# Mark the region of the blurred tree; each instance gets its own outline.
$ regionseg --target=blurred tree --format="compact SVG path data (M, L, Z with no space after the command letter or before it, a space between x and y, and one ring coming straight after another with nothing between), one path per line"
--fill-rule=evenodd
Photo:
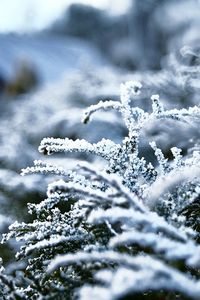
M133 58L138 68L147 69L159 69L161 57L165 54L166 50L166 40L163 33L161 29L157 26L155 18L155 13L160 6L162 6L165 0L142 0L144 1L136 0L132 0L132 6L130 12L130 29L132 38L133 54Z
M17 62L15 74L13 79L6 84L5 91L6 95L10 96L14 96L28 92L35 87L38 83L38 76L34 68L28 61L24 60L19 60L21 61Z
M100 10L89 5L75 4L70 6L62 20L56 22L51 29L54 33L61 33L87 40L93 43L116 65L132 70L138 69L148 70L146 69L155 70L161 69L161 65L164 57L170 53L179 50L182 46L181 41L184 35L192 28L199 28L198 3L196 0L184 0L180 1L172 0L132 0L130 8L127 13L115 16L111 15L106 11Z
M6 83L6 81L3 75L0 73L0 96L4 91Z

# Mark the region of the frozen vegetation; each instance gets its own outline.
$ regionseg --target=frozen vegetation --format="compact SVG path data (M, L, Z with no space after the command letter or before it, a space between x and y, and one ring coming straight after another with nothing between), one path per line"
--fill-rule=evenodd
M198 35L199 21L196 11L199 7L196 1L178 1L134 0L127 16L110 16L105 12L81 5L73 5L62 19L45 32L29 36L1 35L0 40L4 46L1 53L6 58L0 62L1 71L12 84L7 84L1 94L0 129L0 232L2 241L0 247L1 254L0 269L0 299L46 299L115 300L146 299L151 300L200 299L200 223L199 219L200 175L199 127L200 123L199 89L200 61ZM39 75L38 82L24 95L14 83L11 70L12 63L22 51L31 57Z
M16 255L18 261L24 260L24 265L15 279L5 273L2 266L1 278L2 292L5 297L12 299L36 298L49 299L64 297L88 299L95 297L99 299L119 299L134 295L143 294L147 296L157 292L175 299L177 293L186 298L199 299L200 283L198 274L200 249L198 242L198 233L195 229L199 217L193 218L192 226L188 226L187 211L194 205L199 189L198 178L200 174L200 154L195 149L190 155L183 157L179 148L175 147L171 148L173 158L170 162L153 140L149 143L158 162L155 166L141 155L139 146L143 128L151 122L170 120L174 123L180 122L189 126L200 118L200 108L195 106L184 109L165 109L157 95L151 96L152 107L150 113L134 105L141 93L142 84L136 81L129 81L121 85L119 101L101 101L85 110L82 123L88 123L93 114L100 110L114 109L120 113L127 129L127 134L119 144L105 138L93 144L83 139L74 140L67 138L44 138L39 147L39 152L47 154L75 152L93 154L103 158L107 163L97 167L92 164L81 162L70 171L68 167L46 161L36 160L33 166L22 170L22 175L37 173L54 175L60 178L48 185L47 198L38 204L28 203L28 212L35 217L32 223L16 222L9 226L9 232L3 236L3 243L13 238L22 244Z

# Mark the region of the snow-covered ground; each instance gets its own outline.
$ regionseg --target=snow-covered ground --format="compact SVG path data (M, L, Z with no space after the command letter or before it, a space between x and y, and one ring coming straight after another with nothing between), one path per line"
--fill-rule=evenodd
M0 73L1 73L8 77L12 77L15 66L21 61L26 61L34 66L41 79L42 83L57 81L62 77L64 73L79 69L88 65L94 65L96 66L105 64L105 60L91 44L80 40L67 37L41 33L41 34L30 35L2 34L0 36Z

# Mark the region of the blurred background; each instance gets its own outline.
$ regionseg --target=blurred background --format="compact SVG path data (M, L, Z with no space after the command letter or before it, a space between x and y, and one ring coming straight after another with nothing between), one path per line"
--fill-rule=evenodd
M84 138L93 143L104 137L119 142L126 134L126 130L119 116L113 112L102 112L98 114L92 124L86 125L81 124L81 116L84 108L101 100L119 99L120 83L129 80L140 80L143 85L142 95L132 104L150 110L150 95L159 93L166 108L177 108L199 105L200 73L200 0L82 0L0 0L0 229L2 233L13 220L21 220L30 221L26 206L27 202L38 202L45 198L47 183L55 179L42 175L20 176L20 169L31 166L34 159L44 159L37 149L42 138L50 136L55 137ZM199 149L199 124L182 125L164 121L158 124L150 124L143 132L144 138L141 142L141 155L154 162L154 157L148 145L148 141L155 140L170 160L170 147L177 146L182 148L185 155L190 155L189 149ZM70 168L75 165L74 159L83 159L94 160L94 158L76 154L61 160L61 155L45 158L53 162L57 162ZM9 250L1 245L1 251L5 262L9 261L14 246L11 242Z

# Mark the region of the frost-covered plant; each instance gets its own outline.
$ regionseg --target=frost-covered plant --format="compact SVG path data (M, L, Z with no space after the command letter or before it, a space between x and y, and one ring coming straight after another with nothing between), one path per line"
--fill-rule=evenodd
M187 212L196 203L199 196L200 154L196 150L191 156L183 157L180 149L175 147L171 149L173 160L169 161L153 140L150 144L158 161L157 167L140 155L140 145L143 129L151 122L169 120L187 123L200 118L200 108L196 106L185 109L165 110L157 94L152 96L152 112L147 112L133 105L134 100L141 91L142 85L138 82L127 82L122 84L120 101L104 101L90 107L84 113L83 122L87 123L95 112L99 110L115 109L121 114L128 131L127 135L120 144L104 139L94 144L81 140L46 138L40 144L39 151L45 154L76 152L82 152L99 156L107 161L107 165L101 170L95 165L81 162L72 170L43 161L35 161L33 167L22 170L22 175L37 173L57 175L60 179L48 185L47 198L40 203L28 205L29 213L34 215L35 219L32 223L15 223L11 225L9 233L4 235L3 242L13 237L23 243L15 258L26 263L20 272L23 279L12 279L18 294L14 295L9 283L9 278L2 271L0 281L6 292L7 299L71 299L78 297L82 299L125 299L141 297L152 299L176 299L178 294L184 299L199 299L200 291L200 280L198 270L200 266L200 247L198 243L198 226L194 226L198 221L198 217L193 222L187 218Z

